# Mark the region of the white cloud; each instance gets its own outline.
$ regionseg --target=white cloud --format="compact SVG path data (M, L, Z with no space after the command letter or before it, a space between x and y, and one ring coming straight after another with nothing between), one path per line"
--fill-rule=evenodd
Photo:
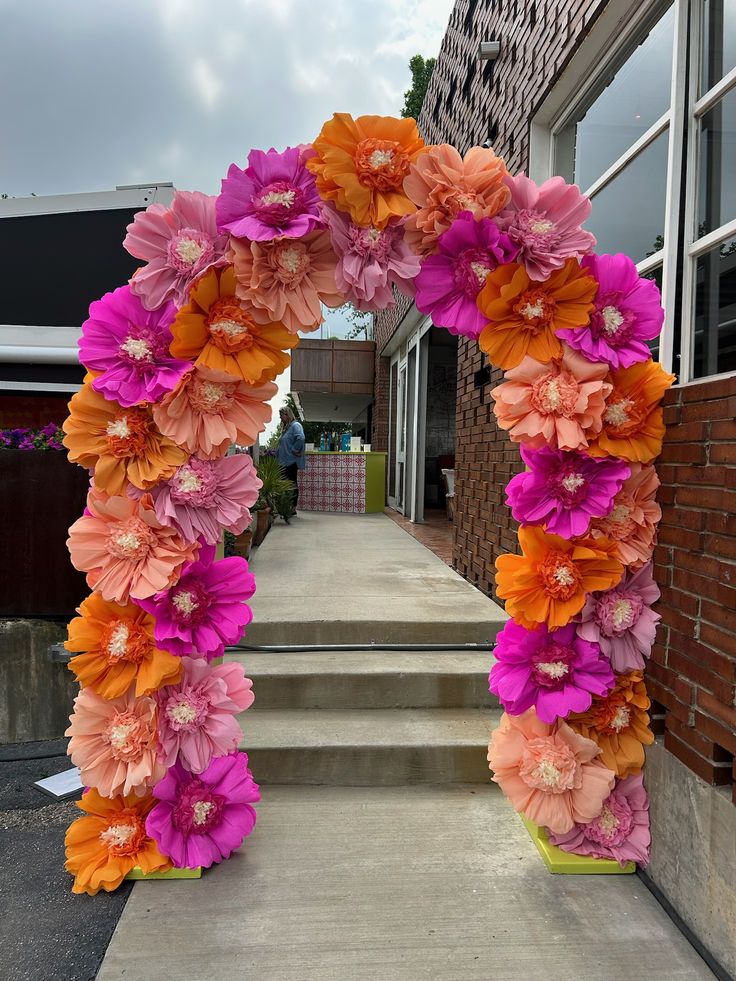
M193 70L193 81L196 93L201 97L208 109L213 109L219 100L224 88L224 83L215 73L204 57L200 56L194 59Z

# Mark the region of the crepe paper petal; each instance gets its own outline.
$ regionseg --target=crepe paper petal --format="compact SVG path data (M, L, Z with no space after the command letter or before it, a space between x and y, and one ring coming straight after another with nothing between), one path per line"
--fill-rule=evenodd
M661 508L655 499L660 482L654 467L630 463L631 474L614 498L612 510L606 515L592 518L590 532L593 537L603 537L616 541L620 560L629 568L635 570L648 562L657 543L657 527L661 518Z

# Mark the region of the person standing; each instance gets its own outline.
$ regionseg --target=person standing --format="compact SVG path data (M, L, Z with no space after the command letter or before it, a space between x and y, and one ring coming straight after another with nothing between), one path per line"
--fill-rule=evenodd
M279 411L282 429L278 444L276 456L284 471L285 477L294 482L294 490L292 507L295 514L299 495L297 475L299 470L305 469L306 460L304 431L301 425L295 418L291 409L284 405Z

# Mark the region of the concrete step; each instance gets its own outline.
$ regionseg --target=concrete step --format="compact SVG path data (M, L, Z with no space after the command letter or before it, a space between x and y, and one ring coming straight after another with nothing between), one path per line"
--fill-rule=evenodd
M439 708L488 708L498 705L497 697L488 692L488 676L493 659L492 652L364 651L300 652L296 653L229 651L226 659L241 663L247 676L253 680L257 708L262 709L338 709Z
M260 709L253 707L237 717L244 731L241 748L247 752L256 782L266 784L324 784L336 786L385 786L426 783L488 782L490 778L486 756L490 736L500 717L500 709L424 709L298 710Z

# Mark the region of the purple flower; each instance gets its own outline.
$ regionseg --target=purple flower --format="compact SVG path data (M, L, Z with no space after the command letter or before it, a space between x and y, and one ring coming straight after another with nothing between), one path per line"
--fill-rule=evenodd
M165 777L154 787L153 795L159 802L151 810L146 820L146 833L156 841L161 852L171 858L176 868L208 867L227 858L239 847L255 826L256 812L251 805L261 799L253 779L245 752L214 758L205 771L195 777L178 762L169 769Z
M209 661L223 654L225 646L236 643L240 638L244 628L252 619L252 613L245 601L255 593L255 578L249 573L247 561L239 557L230 557L214 562L215 546L202 545L198 561L184 565L181 577L174 586L147 599L136 600L137 604L155 617L154 635L158 647L180 656L204 657Z
M646 341L656 338L661 331L664 317L659 290L653 280L639 278L634 262L624 254L610 255L588 255L581 260L581 267L588 270L599 283L594 309L587 325L579 328L557 330L557 336L579 351L590 361L607 363L614 371L648 360L651 353Z
M497 638L495 652L496 661L489 676L489 690L498 696L508 714L518 716L534 706L539 719L551 725L559 718L564 718L571 712L584 712L590 707L593 694L604 696L613 688L615 680L610 664L601 654L597 644L586 642L576 634L574 623L551 632L543 623L535 631L529 631L510 619Z
M627 570L622 579L614 588L601 592L589 593L580 615L581 621L577 626L578 636L600 645L601 652L609 658L614 671L621 674L645 668L645 658L649 657L661 615L650 608L661 596L653 577L653 563L650 561L634 572Z
M612 792L603 804L601 814L588 824L576 823L570 831L564 834L556 834L547 828L547 834L551 843L565 852L615 860L623 867L631 860L646 868L649 860L650 833L649 826L649 798L643 784L642 773L617 781Z
M546 531L568 539L584 535L587 531L592 517L603 517L611 512L615 497L630 474L630 467L616 458L594 458L582 452L551 449L546 447L535 450L522 446L521 455L530 471L513 476L506 487L507 505L511 507L514 519L525 525L546 524Z
M279 153L273 148L266 152L254 148L248 156L248 167L244 170L231 163L216 204L217 224L219 229L229 231L233 236L258 241L269 241L277 237L299 238L324 224L319 211L320 200L313 175L306 169L305 162L308 153L296 146Z
M519 250L505 234L501 233L493 220L485 217L476 222L472 212L464 211L459 213L452 226L438 237L439 253L427 257L416 279L416 306L422 313L431 315L434 324L447 329L453 334L461 334L476 339L489 321L477 307L477 296L484 285L488 274L498 266L514 260Z
M183 374L191 368L191 363L173 358L168 351L172 338L170 327L176 313L176 306L170 301L156 310L146 310L139 297L133 295L129 286L123 286L90 304L90 318L82 325L82 336L79 341L80 359L89 370L101 373L91 382L94 390L126 407L145 401L158 402L175 388Z

